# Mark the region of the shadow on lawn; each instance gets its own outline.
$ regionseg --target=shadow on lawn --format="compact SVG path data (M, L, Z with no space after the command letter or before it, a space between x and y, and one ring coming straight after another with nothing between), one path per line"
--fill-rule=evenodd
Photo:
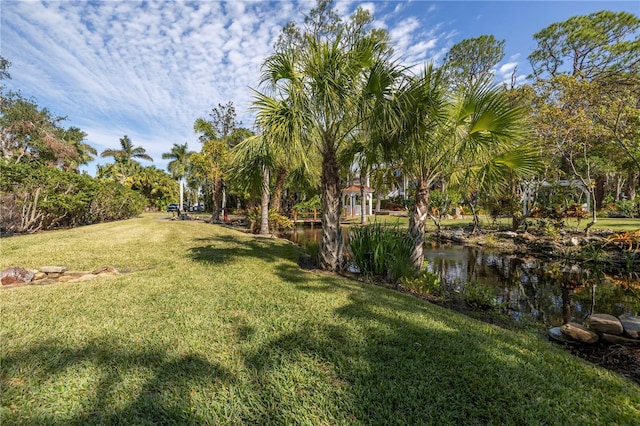
M78 400L80 406L74 405L75 413L68 416L55 411L55 407L63 405L63 401L34 401L33 410L29 412L4 409L1 424L203 424L203 419L192 410L191 398L193 389L208 383L225 383L232 379L231 375L223 368L197 355L189 355L173 358L162 349L151 349L131 352L118 348L117 342L103 339L94 341L76 349L70 349L66 345L52 341L39 344L1 359L1 383L3 405L8 408L12 398L21 399L33 389L47 389L47 383L55 383L59 386L75 385L79 387L72 397L82 394L85 398ZM67 371L81 370L85 368L96 370L95 383L73 382L65 385L64 376ZM137 386L131 383L131 376L140 378L141 385ZM46 395L48 399L59 390L49 390ZM38 398L37 394L31 394L28 398ZM132 388L138 393L131 395Z
M386 297L381 302L375 293L365 292L350 296L350 303L336 310L337 317L356 326L342 327L336 323L305 324L294 330L279 335L245 356L246 367L258 372L264 398L280 402L271 405L268 416L257 421L284 424L300 423L300 416L291 408L296 397L305 399L310 411L320 413L321 423L408 424L630 424L637 418L640 401L635 385L630 383L625 387L601 375L590 366L582 368L569 365L560 353L541 355L539 349L522 337L501 333L487 333L483 326L457 316L446 315L440 308L426 307L423 313L432 319L425 323L416 323L414 314L406 316L405 311L423 310L407 303L400 297ZM596 396L598 387L613 389L628 396L626 402L603 395ZM304 370L306 377L292 373L297 368Z
M222 263L225 264L232 263L243 258L249 258L271 262L278 261L283 259L296 260L300 250L299 248L291 244L282 243L278 244L273 242L277 240L262 238L239 238L228 234L209 238L199 238L194 240L198 245L190 249L191 256L194 260L205 263L218 264Z

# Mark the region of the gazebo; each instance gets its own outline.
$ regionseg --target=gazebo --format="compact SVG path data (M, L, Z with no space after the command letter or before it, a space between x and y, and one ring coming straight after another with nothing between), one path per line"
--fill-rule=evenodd
M350 181L348 186L342 190L342 206L347 216L357 216L361 214L361 199L360 201L362 187L359 180L353 180L355 181ZM373 212L373 194L375 190L365 185L364 187L365 207L365 214L370 216Z

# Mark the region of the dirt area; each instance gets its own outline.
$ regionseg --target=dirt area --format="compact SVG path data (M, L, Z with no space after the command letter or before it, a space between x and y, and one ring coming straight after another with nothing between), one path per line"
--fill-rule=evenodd
M603 345L585 346L567 347L567 352L584 359L589 362L595 364L629 378L640 385L640 347L633 347L617 345L607 346Z

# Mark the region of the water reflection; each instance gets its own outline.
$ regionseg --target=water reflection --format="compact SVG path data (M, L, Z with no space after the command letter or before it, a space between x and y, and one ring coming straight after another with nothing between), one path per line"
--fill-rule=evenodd
M556 326L571 321L582 322L590 313L607 313L617 316L623 314L640 315L640 281L635 277L616 277L605 274L602 270L585 268L577 262L559 261L503 254L488 249L473 247L431 245L425 247L425 257L430 271L438 274L447 291L452 294L461 293L468 283L478 283L492 288L498 301L506 313L516 320L529 318L550 326ZM319 226L314 228L299 228L289 235L289 239L303 246L310 244L320 244L321 230Z

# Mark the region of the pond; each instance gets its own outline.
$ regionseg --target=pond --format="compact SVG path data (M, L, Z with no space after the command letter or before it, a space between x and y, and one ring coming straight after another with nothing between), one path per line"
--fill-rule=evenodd
M428 263L427 269L438 275L448 293L452 294L461 293L466 285L480 284L492 289L500 308L514 320L533 320L549 326L558 326L570 321L582 323L590 313L606 313L617 316L623 314L640 315L640 281L637 276L612 276L595 269L589 269L575 262L506 254L484 248L463 246L427 244L425 248L425 259ZM317 226L296 229L284 237L304 247L321 243L321 228Z

